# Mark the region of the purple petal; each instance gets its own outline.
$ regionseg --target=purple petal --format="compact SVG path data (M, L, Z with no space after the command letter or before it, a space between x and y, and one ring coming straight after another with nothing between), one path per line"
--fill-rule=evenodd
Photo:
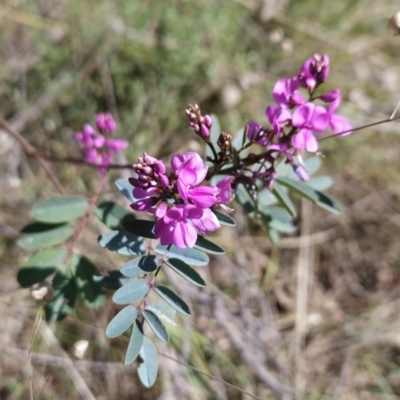
M307 151L312 152L316 152L318 149L318 143L315 137L312 133L311 131L307 131L306 136L306 147Z
M175 227L172 233L172 242L176 247L181 248L186 248L186 242L185 238L186 236L185 223L181 222L178 222Z
M181 221L184 217L184 205L178 205L170 208L167 212L163 219L167 224L173 223L176 221Z
M150 211L150 210L157 201L157 199L155 198L147 198L139 200L136 202L131 204L130 207L135 210L138 211Z
M133 189L133 196L138 199L140 199L151 196L154 194L160 193L160 189L156 187L152 187L147 189L143 189L137 187Z
M341 93L339 89L335 89L320 96L321 100L327 103L331 103L339 98L341 98ZM340 100L339 101L340 103Z
M307 129L302 129L292 137L291 142L292 146L297 149L301 150L305 148L306 147L307 135L307 133L310 131Z
M183 185L188 186L195 184L197 177L196 173L193 169L187 168L183 168L179 173L178 179Z
M187 193L187 197L192 200L195 205L201 208L208 208L212 206L216 201L216 196L217 192L216 188L212 187L204 186L193 188L194 189L189 189Z
M276 104L280 106L289 104L288 103L289 97L291 93L290 91L289 84L289 79L281 79L276 82L276 83L273 89L272 96Z
M217 218L213 212L209 209L205 209L203 213L203 216L199 219L192 219L193 224L202 234L206 234L208 232L214 231L220 228L220 224Z
M292 122L293 126L300 127L302 127L306 125L310 120L313 114L315 106L311 103L307 103L298 107L294 112L292 118Z
M307 172L302 166L294 165L293 168L296 174L299 178L300 179L304 181L308 181L309 180L309 176Z
M121 150L126 149L129 145L128 141L121 139L109 139L106 141L106 145L112 149L117 150Z
M320 106L316 106L312 115L311 122L312 129L317 132L321 132L325 130L327 127L329 123L330 116L328 112L325 108Z
M224 204L228 203L231 199L232 195L232 189L231 185L232 177L228 176L216 184L216 187L218 191L218 198L219 196L218 204Z
M164 202L160 202L158 206L156 207L155 216L158 218L163 218L165 215L167 211L168 207L166 203Z
M204 210L201 208L197 207L194 205L186 205L185 208L185 214L184 212L185 217L190 219L194 218L197 219L202 217Z
M348 121L343 117L339 115L332 115L329 124L331 128L334 133L339 133L344 132L346 132L340 135L342 136L346 136L352 133L352 127Z
M165 223L163 219L160 219L156 222L155 227L155 237L156 239L160 239L161 244L164 245L168 245L172 243L172 235L173 227L169 224Z

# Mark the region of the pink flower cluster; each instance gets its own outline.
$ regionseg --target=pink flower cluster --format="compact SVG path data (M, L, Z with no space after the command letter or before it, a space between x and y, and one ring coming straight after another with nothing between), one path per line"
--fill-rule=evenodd
M272 94L275 105L269 105L266 109L266 116L271 126L266 128L253 121L247 123L247 136L250 141L265 147L272 152L278 152L278 155L285 154L288 162L292 165L299 178L304 180L308 179L306 172L302 166L294 163L293 156L300 154L301 150L305 149L310 152L316 152L318 148L318 143L314 133L318 134L324 131L329 127L333 132L342 136L350 134L352 127L345 118L334 113L341 102L341 91L337 89L315 97L315 91L329 76L329 57L325 55L321 56L317 54L303 63L298 75L290 78L281 79L275 84ZM308 94L308 100L305 99L300 91L301 87L305 89ZM319 100L320 104L315 104L314 100Z
M200 156L195 152L188 152L181 154L175 154L171 160L171 171L167 176L165 163L144 153L133 166L138 178L130 178L130 183L134 186L133 195L138 200L130 206L136 211L146 211L155 215L157 219L155 226L155 237L159 239L162 245L174 244L178 248L193 247L196 243L198 232L202 234L217 230L220 226L219 222L211 208L220 205L224 205L231 200L231 177L227 177L214 186L201 186L207 174L208 170Z
M99 166L99 173L104 174L106 170L105 166L111 165L113 156L118 150L122 150L128 147L128 141L121 139L111 139L107 137L115 131L117 124L110 113L102 113L95 116L95 121L98 132L88 123L84 124L82 131L75 134L75 137L77 141L83 144L82 154L87 162Z

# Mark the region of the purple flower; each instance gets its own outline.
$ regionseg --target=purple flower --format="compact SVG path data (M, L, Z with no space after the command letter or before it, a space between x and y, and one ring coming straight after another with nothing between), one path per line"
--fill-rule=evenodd
M112 116L111 113L105 112L107 113L101 113L96 115L95 119L96 125L98 130L109 134L115 131L115 130L117 126L116 122Z
M305 87L311 92L320 84L324 82L327 78L329 74L330 65L330 61L328 55L319 56L321 55L316 54L311 58L306 60L303 64L300 70L298 77L299 82L300 86Z
M200 156L194 152L189 152L182 154L175 154L171 160L171 165L177 176L177 184L179 195L187 205L190 200L199 207L204 208L211 207L215 202L217 192L215 188L206 186L196 187L204 180L208 170Z
M278 80L274 87L272 94L274 100L276 104L282 108L291 108L300 105L306 102L298 90L299 84L297 77L293 77L288 79L282 79Z
M84 124L82 132L77 132L75 135L76 140L79 142L83 143L84 147L87 148L102 148L105 142L105 138L94 130L91 125L86 123L87 124Z
M86 123L83 127L82 132L77 132L75 135L76 140L83 144L82 154L88 163L97 165L99 166L98 171L103 175L106 171L106 167L112 163L112 159L114 155L118 150L122 150L128 147L128 143L126 140L118 139L107 139L102 135L95 131L91 125ZM111 114L107 113L105 114L98 114L96 117L96 125L98 129L105 133L111 133L116 127L115 122L112 118Z
M190 222L190 220L199 220L203 215L203 210L193 205L186 205L180 204L170 208L166 213L163 218L158 219L155 225L155 238L160 239L161 245L166 245L173 244L179 248L193 247L195 245L197 238L197 232L194 226Z
M292 117L290 112L286 108L276 107L269 105L266 109L265 113L267 118L272 125L275 135L279 138L282 131L285 125L290 121Z
M311 103L302 104L293 114L292 121L293 126L300 128L300 131L293 136L290 143L296 148L300 150L305 149L310 152L316 152L318 149L318 143L312 132L314 131L319 133L325 130L328 125L330 117L327 111L323 107L315 105Z
M247 138L251 141L256 143L259 144L258 141L263 139L264 135L264 131L262 125L259 124L253 121L248 121L246 125L246 130Z
M232 188L231 186L232 178L233 177L229 176L223 179L215 185L216 190L217 188L216 200L214 205L219 205L223 204L224 205L228 203L231 200L232 196Z

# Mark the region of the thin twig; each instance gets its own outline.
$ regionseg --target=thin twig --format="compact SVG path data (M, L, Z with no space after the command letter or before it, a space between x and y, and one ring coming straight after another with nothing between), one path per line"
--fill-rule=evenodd
M34 147L27 141L15 130L3 119L5 118L0 117L0 127L9 133L14 139L18 141L27 155L34 157L57 189L60 194L64 194L64 190L61 184L51 170L44 160Z
M334 137L340 136L346 133L348 133L362 130L363 129L394 121L400 119L400 116L395 118L390 117L390 118L372 123L365 125L340 132L323 137L318 137L317 140L320 141Z
M163 353L158 352L158 355L159 354L180 364L185 366L199 373L219 382L225 385L233 388L241 392L246 395L255 399L262 400L261 398L244 390L221 379L204 371L203 371L184 362L176 359Z

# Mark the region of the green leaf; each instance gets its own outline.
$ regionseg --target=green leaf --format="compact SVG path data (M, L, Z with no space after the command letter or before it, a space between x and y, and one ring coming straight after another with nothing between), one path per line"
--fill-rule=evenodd
M94 265L89 259L84 256L78 255L74 255L71 261L72 268L75 270L75 278L76 284L80 294L84 301L87 305L92 307L96 307L103 303L105 299L105 295L104 290L100 284L93 279L98 273L97 269Z
M221 212L220 211L215 209L211 209L212 212L214 213L221 225L228 226L236 226L236 221L230 216Z
M306 182L305 184L315 190L322 191L326 190L327 189L333 184L333 179L329 176L321 176L319 177L313 178Z
M93 276L93 280L98 283L103 287L107 289L113 290L117 290L118 289L123 285L130 282L136 280L132 278L128 278L124 275L118 270L110 270L112 271L108 271L108 276L103 276L95 275Z
M146 238L150 238L150 239L154 238L154 225L155 225L154 221L142 220L139 219L135 220L129 220L122 223L124 230L131 234L132 234Z
M134 214L129 211L120 205L116 203L111 201L107 201L100 204L96 207L95 213L100 220L109 228L115 230L119 228L122 222L128 219L135 219Z
M174 320L175 318L176 311L167 303L163 300L161 299L153 306L146 306L146 310L147 309L151 311L157 315L159 319L170 324L174 326L178 326L177 325Z
M291 165L285 161L287 160L285 159L284 159L277 165L275 169L277 177L286 176L293 173L293 169Z
M276 207L272 207L274 208L269 208L267 212L262 211L262 217L263 221L267 224L268 229L273 229L279 232L290 233L295 232L297 228L291 222L292 218L290 214L284 209Z
M282 177L280 178L276 178L275 182L279 182L279 183L296 192L301 196L309 199L314 202L318 201L318 197L315 192L315 191L305 184L286 177ZM275 183L274 186L275 188Z
M145 252L144 239L141 237L120 230L106 233L98 237L98 243L103 247L111 251L115 251L119 254L128 256L137 255L143 254Z
M318 197L318 201L315 203L319 206L333 213L339 215L342 211L342 207L340 203L334 198L326 194L319 191L315 191Z
M243 208L246 213L250 215L250 214L254 213L255 209L254 208L254 203L244 186L245 185L241 184L237 187L236 194L236 199Z
M45 304L44 308L47 320L54 321L58 321L63 319L69 315L73 310L75 303L77 295L77 290L76 286L75 281L71 275L70 277L70 271L63 272L59 271L56 275L53 281L54 292L54 296L52 300Z
M132 302L142 297L148 293L149 287L146 281L142 279L138 279L138 280L128 283L124 285L114 293L113 297L113 301L118 304L127 304Z
M294 217L297 215L295 206L294 205L290 198L280 185L275 181L274 184L273 193L277 198L281 204L282 205L287 209L290 214Z
M235 136L232 142L232 145L235 150L236 151L237 151L242 147L246 140L246 134L247 136L246 128L246 126L244 129L240 129ZM247 156L249 151L248 147L247 149L242 150L240 154L241 154L241 158L243 158Z
M144 337L143 333L143 329L140 321L136 319L136 322L131 333L129 342L124 363L126 365L131 364L137 357L143 344Z
M142 311L142 314L145 319L157 337L161 340L167 343L169 339L169 336L165 328L160 320L155 313L147 309L146 309Z
M278 201L277 199L270 190L266 188L266 189L263 190L259 192L258 199L258 203L259 209L265 208L277 203Z
M118 179L115 183L115 185L120 192L127 198L131 201L134 202L138 201L137 200L133 195L133 187L129 182L128 180L120 179Z
M135 277L152 272L156 270L158 266L157 258L153 255L149 255L147 256L139 257L131 260L122 266L120 271L126 276L131 277Z
M194 247L200 250L210 254L216 254L218 255L225 254L225 250L220 246L205 238L204 236L198 235L196 242Z
M133 324L137 316L137 309L130 305L118 312L110 322L106 328L105 335L109 338L114 338L121 335L123 333Z
M206 284L199 274L185 262L177 258L169 258L167 261L167 265L184 278L191 283L197 286L203 287L207 285Z
M180 249L173 245L172 244L167 256L177 258L185 262L190 265L197 266L203 266L208 264L209 260L208 255L201 251L188 247L184 249ZM163 255L168 246L159 245L154 249L157 254Z
M38 221L50 223L58 223L71 221L85 214L88 208L88 202L86 198L78 196L63 196L61 197L57 197L41 201L33 205L31 209L31 213Z
M140 355L143 361L138 369L138 374L141 381L144 386L148 388L152 386L155 382L157 376L158 366L158 355L157 350L153 343L146 337L144 337L142 346L140 351Z
M168 288L164 286L158 286L153 289L167 302L167 303L177 311L185 315L190 315L190 310L186 303L181 299L178 295Z
M305 161L306 169L308 173L310 176L317 172L320 168L322 166L322 162L320 157L315 156L310 158Z
M37 222L27 226L22 229L22 237L17 243L20 247L26 250L35 250L44 247L48 247L62 243L68 239L73 233L73 229L70 225L66 224L61 224L57 225L47 224Z
M275 229L271 228L268 229L268 234L270 239L273 244L275 244L279 242L279 234Z
M25 263L19 271L17 277L18 283L23 287L29 287L46 279L50 275L56 271L57 267L61 264L64 259L66 254L65 250L58 248L54 248L45 250L36 254Z

